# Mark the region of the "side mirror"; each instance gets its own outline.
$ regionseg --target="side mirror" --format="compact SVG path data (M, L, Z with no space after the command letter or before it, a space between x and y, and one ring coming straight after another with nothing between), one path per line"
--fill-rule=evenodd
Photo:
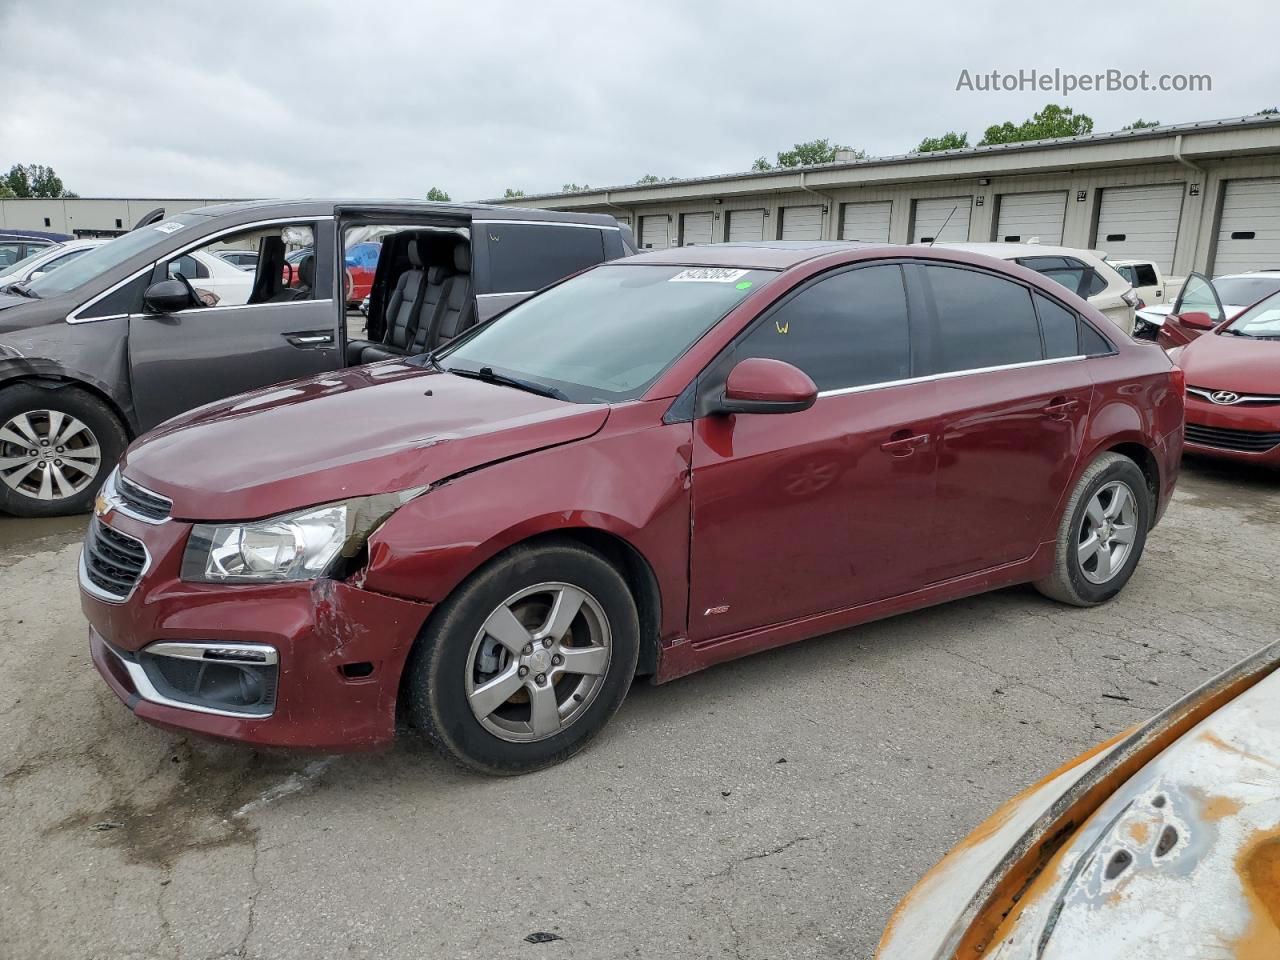
M783 361L765 358L748 358L739 362L728 375L722 399L715 406L715 413L789 413L803 411L813 406L816 401L818 390L811 378L797 367Z
M1217 325L1208 313L1201 311L1192 311L1179 314L1177 319L1184 325L1191 328L1199 330L1211 330Z
M182 281L175 279L165 279L157 282L148 287L144 295L144 306L152 312L167 314L188 308L193 305L189 288Z
M42 270L36 270L28 277L28 281L33 281L38 279L46 275L48 271Z

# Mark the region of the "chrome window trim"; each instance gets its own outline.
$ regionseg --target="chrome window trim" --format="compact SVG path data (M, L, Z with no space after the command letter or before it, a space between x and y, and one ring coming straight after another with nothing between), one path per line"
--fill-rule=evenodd
M821 391L817 394L820 398L865 392L899 386L930 382L1010 370L1036 367L1089 359L1084 355L1076 355L1071 357L1055 358L940 373L923 376Z
M1237 399L1229 403L1222 403L1212 400L1212 394L1223 392L1236 392L1223 389L1214 390L1198 387L1187 386L1187 392L1208 400L1218 406L1232 406L1247 403L1280 404L1280 395L1255 395L1237 394Z
M79 586L88 594L104 602L118 605L125 603L131 598L151 566L152 557L144 542L130 535L112 528L115 532L134 540L142 547L144 554L144 560L142 568L129 592L123 596L110 593L96 586L88 577L85 560L85 550L83 546L79 558L78 571ZM91 524L94 519L106 526L100 518L91 518Z
M210 313L221 312L250 308L279 307L292 307L316 304L330 304L334 302L333 298L287 301L274 303L234 304L224 306L192 307L166 314L163 316L183 316L189 314L205 315ZM150 317L159 316L159 314L130 314L129 317Z
M490 293L476 294L477 299L511 296L531 295L537 292L536 290L524 290L522 291L492 292Z
M578 228L600 230L621 230L620 226L616 225L612 226L608 225L562 221L550 221L519 219L478 219L472 218L472 224L515 224Z
M211 715L248 719L266 719L274 715L274 709L269 713L251 713L213 708L172 699L159 692L150 680L141 664L124 657L103 639L103 646L126 670L140 697L146 701L173 708ZM218 644L210 643L208 647L218 647ZM232 644L231 646L245 646Z
M334 215L317 215L311 216L276 218L235 225L213 233L204 235L187 246L165 255L166 260L175 258L209 243L224 235L257 227L286 223L292 223L334 221ZM100 317L82 318L80 314L119 289L150 271L161 261L157 259L136 271L78 307L67 315L66 323L86 323L135 316L144 316L147 314L118 314ZM213 307L203 309L229 309ZM321 301L298 301L302 302L323 302Z

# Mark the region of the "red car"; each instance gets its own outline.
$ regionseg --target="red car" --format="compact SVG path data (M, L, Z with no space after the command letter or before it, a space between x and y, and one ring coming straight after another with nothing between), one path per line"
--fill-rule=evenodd
M1170 351L1170 355L1183 370L1187 379L1186 449L1192 452L1234 460L1280 466L1280 294L1276 294L1247 309L1233 320L1220 325L1188 344Z
M399 708L453 760L487 773L517 773L552 764L578 751L616 711L636 675L663 682L739 656L921 607L1029 580L1055 599L1087 607L1113 598L1128 580L1174 488L1182 446L1183 378L1159 347L1126 339L1090 305L1040 273L959 250L817 243L709 245L658 251L599 266L551 287L429 355L360 367L242 395L172 420L133 444L103 493L84 543L80 579L94 662L108 684L138 716L158 725L256 744L336 750L388 744Z

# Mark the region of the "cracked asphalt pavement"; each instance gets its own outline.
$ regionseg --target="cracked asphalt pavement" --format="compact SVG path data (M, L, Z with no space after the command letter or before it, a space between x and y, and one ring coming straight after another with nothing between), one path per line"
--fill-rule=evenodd
M1117 601L1094 610L1066 609L1023 587L956 602L759 655L660 687L637 685L611 725L585 753L556 769L519 779L487 780L461 773L409 738L384 755L327 758L253 752L154 729L136 720L95 676L73 576L84 519L0 522L0 873L0 956L34 958L789 958L870 956L892 907L930 865L1009 796L1081 751L1144 718L1278 635L1275 572L1280 566L1280 476L1192 461L1132 583Z

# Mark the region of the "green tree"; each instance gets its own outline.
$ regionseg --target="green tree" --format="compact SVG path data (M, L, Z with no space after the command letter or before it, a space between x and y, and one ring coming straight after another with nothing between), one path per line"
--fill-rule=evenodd
M426 199L430 201L447 202L451 200L450 195L446 192L437 187L433 186L426 195Z
M7 182L7 178L0 178L0 199L10 198L14 197L14 192Z
M776 157L776 166L762 155L753 162L751 169L755 171L767 171L779 168L791 168L831 163L835 161L837 151L849 152L857 159L864 159L867 155L864 151L833 143L827 137L795 144L791 150L777 152Z
M949 131L939 137L925 137L913 152L920 153L954 149L967 148L969 144L967 132L957 133L953 131Z
M51 167L39 164L31 164L27 165L15 164L10 169L2 181L10 196L21 198L54 198L73 197L78 196L66 190L62 181Z
M521 198L525 196L524 190L513 189L511 188L506 188L504 194L504 199L510 199Z
M562 192L567 193L575 193L590 191L590 186L585 184L581 185L574 183L565 183L562 187Z
M1267 115L1280 113L1280 107L1270 107L1258 111L1255 115Z
M1092 131L1095 122L1087 115L1075 113L1071 108L1048 103L1045 108L1020 124L1009 122L988 127L978 146L1084 135Z
M675 177L662 177L651 174L646 174L636 181L636 185L654 184L659 183L676 181L681 178Z
M1160 121L1150 121L1139 119L1132 123L1121 128L1124 131L1150 128L1160 126Z

